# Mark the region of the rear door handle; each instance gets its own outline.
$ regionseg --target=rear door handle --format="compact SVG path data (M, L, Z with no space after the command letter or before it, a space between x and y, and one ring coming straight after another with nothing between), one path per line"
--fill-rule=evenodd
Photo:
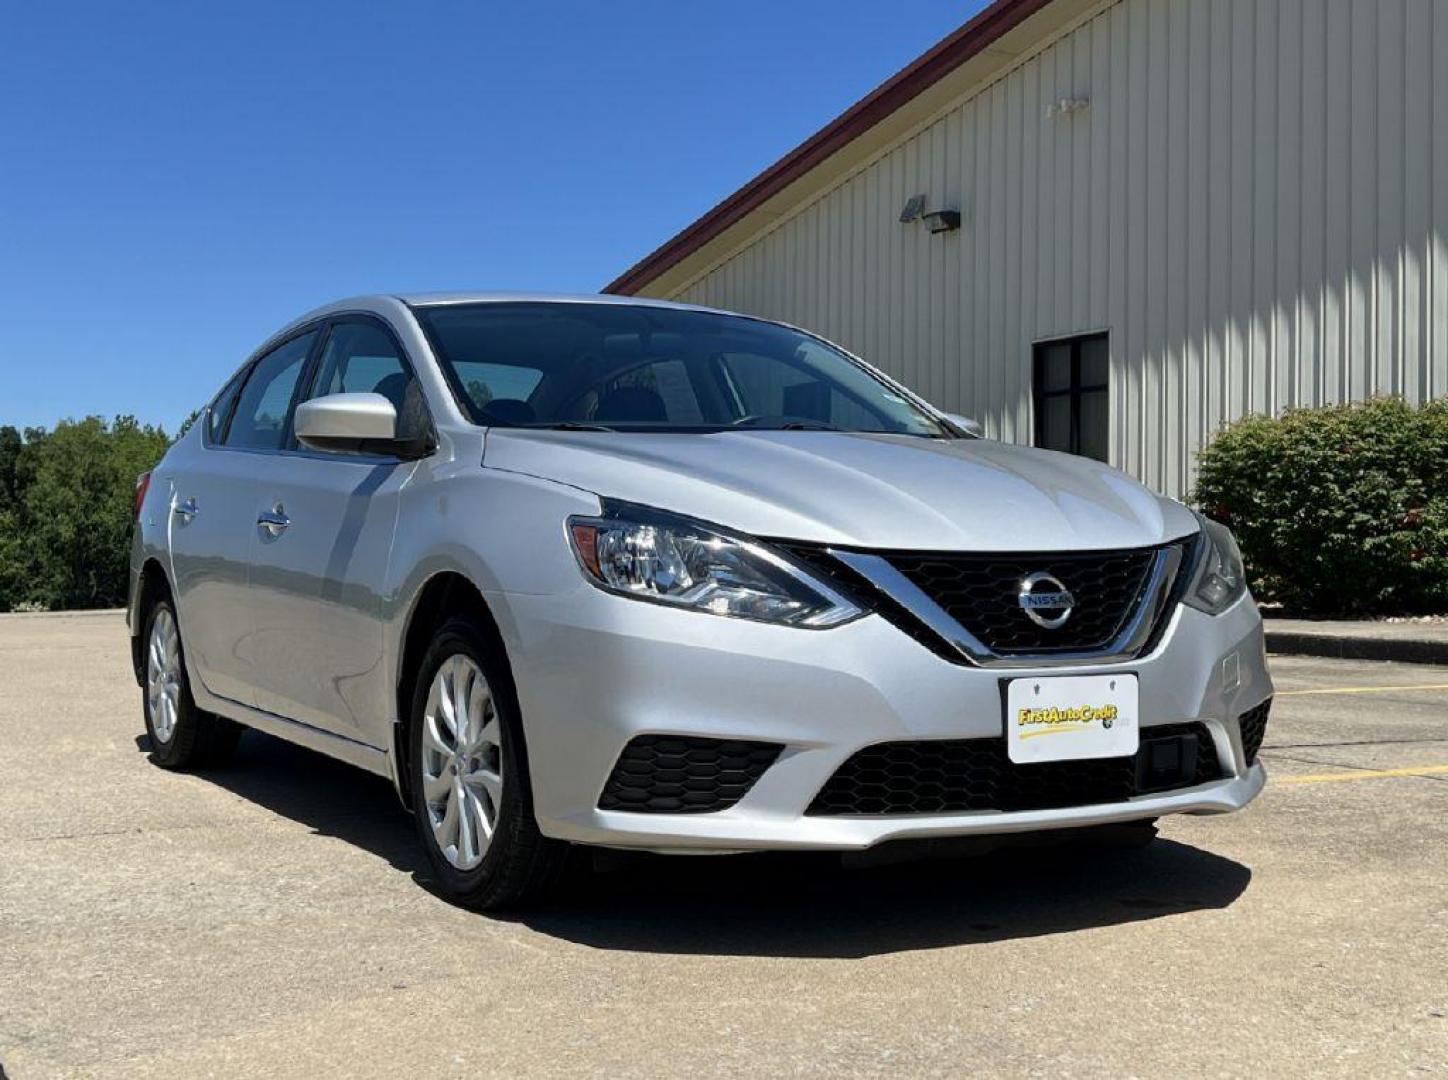
M188 523L196 516L199 511L195 497L190 497L183 501L179 501L173 504L172 513L181 518L183 523Z
M291 524L290 518L286 515L280 502L272 511L265 511L260 514L257 520L257 525L273 538L280 536Z

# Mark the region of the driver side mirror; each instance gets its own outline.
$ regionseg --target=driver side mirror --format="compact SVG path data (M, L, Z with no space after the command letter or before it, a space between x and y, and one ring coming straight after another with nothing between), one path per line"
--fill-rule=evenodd
M946 413L945 417L951 424L972 436L980 438L985 437L983 424L978 420L960 415Z
M312 449L334 452L365 452L394 455L405 458L417 457L426 452L426 439L398 439L397 434L397 411L392 402L383 395L369 392L349 392L326 395L300 404L295 411L294 430L299 443Z

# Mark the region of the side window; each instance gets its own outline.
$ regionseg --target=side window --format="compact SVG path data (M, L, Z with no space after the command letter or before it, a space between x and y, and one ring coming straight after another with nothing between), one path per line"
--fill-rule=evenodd
M214 443L220 442L229 417L245 378L246 372L242 371L235 376L214 399L207 411L205 432L208 442Z
M226 432L225 445L231 447L281 449L287 426L291 403L316 333L311 331L290 340L268 353L255 364L238 398L234 415Z
M384 396L395 406L398 418L397 434L399 438L417 438L427 433L428 417L423 395L411 368L390 336L377 325L369 321L335 323L330 331L317 368L318 374L308 397L313 398L339 393L371 392Z

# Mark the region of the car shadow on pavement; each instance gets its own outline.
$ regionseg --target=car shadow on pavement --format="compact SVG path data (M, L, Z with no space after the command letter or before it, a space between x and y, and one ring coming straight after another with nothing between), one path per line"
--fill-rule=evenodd
M426 875L426 861L418 847L411 820L402 808L392 784L381 777L262 733L249 730L244 734L233 761L223 768L201 770L193 774L272 812L311 828L318 835L338 838L387 860L393 867L417 876ZM142 752L151 749L145 734L135 740Z
M1240 863L1185 844L1160 838L1141 850L1097 850L1076 846L1001 850L987 854L856 869L842 867L837 857L815 853L639 858L615 871L597 874L546 909L522 914L519 921L539 932L597 948L668 953L820 958L854 958L887 953L1058 934L1228 906L1244 892L1252 872Z
M994 851L988 854L861 868L844 867L837 856L820 853L776 853L728 856L602 856L603 869L592 873L586 849L579 849L557 897L542 907L507 917L537 932L602 949L684 954L844 958L1047 935L1148 920L1192 911L1227 907L1246 890L1252 871L1238 862L1180 842L1160 838L1143 850L1101 850L1073 844ZM411 824L388 781L266 735L248 731L231 766L197 774L259 806L376 855L432 891L434 885Z

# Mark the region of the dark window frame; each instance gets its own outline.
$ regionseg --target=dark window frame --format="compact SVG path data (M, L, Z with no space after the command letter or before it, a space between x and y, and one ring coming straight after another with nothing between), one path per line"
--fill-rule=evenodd
M309 381L324 334L326 320L315 320L281 337L268 342L255 352L243 366L244 375L236 396L230 404L224 426L217 440L208 444L211 449L239 452L276 454L287 452L292 443L292 418L300 399L298 395ZM308 334L315 335L309 347L287 408L280 445L276 448L237 446L229 445L231 430L242 395L260 363L279 349Z
M1082 455L1081 407L1083 394L1102 393L1107 397L1109 415L1110 390L1109 333L1105 330L1078 335L1035 342L1033 346L1032 399L1034 417L1033 426L1033 445L1045 449L1046 402L1057 398L1070 397L1069 445L1067 453ZM1098 341L1107 343L1107 369L1105 382L1082 383L1082 345ZM1048 350L1070 346L1070 384L1062 389L1046 390L1046 367Z
M205 407L198 421L201 431L201 441L204 448L221 447L245 382L249 378L254 361L249 359L233 374ZM217 420L218 433L214 438L211 430L213 417ZM224 401L224 414L217 415L217 406ZM231 398L226 400L229 393Z
M426 419L426 444L434 448L438 445L437 427L415 364L393 327L383 318L371 312L338 312L317 323L320 333L299 381L298 394L288 413L287 436L283 451L310 455L321 454L326 458L351 457L386 460L403 460L393 453L369 447L346 450L313 451L301 445L295 436L293 421L296 408L301 404L314 399L315 385L321 374L322 360L330 337L337 327L350 324L369 324L380 331L392 344L402 365L418 387Z
M311 398L312 389L319 372L323 350L334 325L349 322L370 322L383 331L393 342L404 365L421 386L415 363L390 323L374 313L362 311L341 311L313 320L281 336L268 340L243 363L207 406L207 413L234 383L238 383L238 392L230 403L220 434L215 440L210 437L208 425L203 424L202 439L204 448L213 450L270 454L297 454L328 459L351 457L385 460L402 460L394 454L368 450L346 451L314 451L301 446L294 436L294 416L297 406ZM315 333L287 411L282 445L276 449L233 446L226 444L237 404L257 365L274 351L309 333ZM427 416L429 445L437 446L437 427L425 390L422 399Z

